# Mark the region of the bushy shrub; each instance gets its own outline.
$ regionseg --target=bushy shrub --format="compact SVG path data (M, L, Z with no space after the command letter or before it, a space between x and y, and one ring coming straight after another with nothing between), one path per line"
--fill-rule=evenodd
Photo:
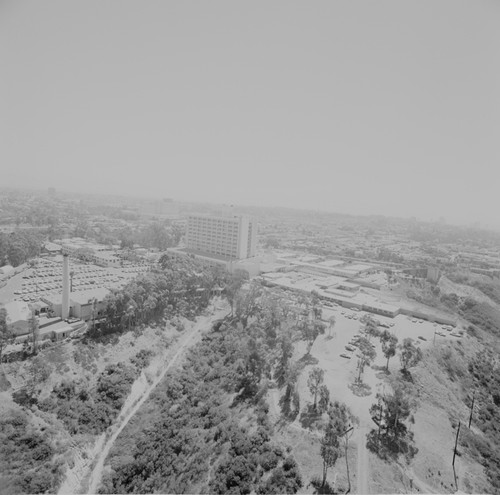
M149 350L142 349L144 350L139 351L135 356L131 358L131 362L139 371L149 366L153 353L152 351L148 349Z
M55 451L47 435L39 432L30 423L25 413L17 412L9 415L5 418L0 420L0 471L3 477L10 480L9 493L36 493L57 492L61 471L61 466L53 461Z
M496 490L500 489L500 456L496 447L500 442L500 432L498 428L498 417L500 417L500 370L495 366L496 360L495 354L491 351L478 353L476 357L469 362L469 370L473 378L476 391L476 413L473 420L482 432L483 436L478 435L466 429L464 433L460 435L460 443L467 448L474 457L483 464L489 481Z
M116 365L109 365L98 378L96 390L88 390L86 384L75 381L66 381L54 387L50 397L41 401L39 405L40 409L50 412L54 412L58 418L62 420L70 434L87 433L98 434L104 431L113 421L118 414L129 392L136 375L135 369L120 363Z

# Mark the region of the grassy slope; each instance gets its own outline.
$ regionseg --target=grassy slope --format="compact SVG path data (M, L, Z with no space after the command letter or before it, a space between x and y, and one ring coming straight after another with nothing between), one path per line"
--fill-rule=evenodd
M408 469L403 470L392 464L386 463L370 453L370 489L377 493L400 493L410 489L410 479L414 478L414 487L418 484L426 490L438 493L451 493L455 491L454 473L451 466L457 421L467 422L469 411L464 402L470 382L466 361L479 351L493 342L492 338L482 342L475 338L468 336L460 340L449 340L439 343L434 347L429 343L422 363L412 371L414 382L413 390L419 404L415 416L415 424L410 427L414 430L416 446L419 450ZM289 426L277 430L277 438L284 443L291 445L304 477L305 484L303 492L307 493L307 481L321 473L321 459L319 453L319 440L314 431L308 433ZM483 467L463 448L455 463L459 490L471 493L492 493L493 489L488 483ZM375 401L376 388L372 387L372 393L366 402L349 398L342 390L346 378L333 371L324 378L333 394L332 399L340 399L350 404L353 413L360 416L363 412L356 404L363 408ZM305 384L311 366L306 366L298 383L301 394L301 410L311 400ZM345 460L341 457L329 475L329 480L337 476L337 482L346 487ZM312 354L319 359L318 366L328 369L328 346L322 343L313 349ZM351 442L350 454L353 458L350 463L351 481L356 487L356 459L355 442ZM389 384L398 376L399 361L397 357L391 361L392 374L386 379Z
M412 374L417 388L420 404L415 416L414 430L416 445L419 451L413 462L413 470L418 477L441 493L455 491L454 473L451 465L458 421L462 422L462 428L466 427L469 415L469 410L463 401L470 392L470 379L466 362L485 345L474 338L467 337L461 340L445 342L426 349L423 362ZM487 482L483 467L466 451L459 450L460 455L456 459L456 473L458 477L458 487L461 491L476 493L493 492L492 487Z

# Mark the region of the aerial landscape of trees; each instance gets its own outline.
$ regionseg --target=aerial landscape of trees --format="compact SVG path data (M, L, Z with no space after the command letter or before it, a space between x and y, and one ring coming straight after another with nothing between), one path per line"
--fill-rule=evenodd
M397 348L398 339L395 335L390 333L389 331L385 330L380 335L380 339L382 347L382 351L384 355L387 360L386 365L386 371L388 371L389 362L390 358L395 356Z
M227 280L227 275L215 268L208 266L203 262L190 257L164 255L160 260L160 266L157 270L146 273L137 277L120 290L112 290L106 297L100 328L95 330L90 334L96 336L100 334L121 333L135 326L157 323L176 316L182 316L191 319L200 314L208 305L212 296L213 289L223 287Z
M407 394L402 386L398 385L392 393L383 394L377 393L376 398L377 402L370 407L370 414L377 425L377 429L372 429L368 436L367 446L380 457L385 460L390 459L396 459L401 455L405 456L408 461L412 459L417 452L416 448L413 441L414 434L408 427L405 421L414 422L412 414L416 407L416 402Z
M123 459L116 457L120 449L117 445L113 471L103 482L101 493L151 492L156 491L174 493L197 490L216 493L249 493L254 490L260 493L294 493L303 485L294 460L270 440L271 426L267 417L268 406L263 398L268 378L267 364L262 357L270 353L265 328L249 322L249 313L256 314L253 305L245 305L243 297L239 310L239 316L227 319L204 336L203 341L188 352L185 365L174 374L168 376L151 396L154 410L144 414L123 438L123 442L134 445L129 456ZM242 425L241 418L255 417L257 421L252 431ZM213 473L207 487L207 475ZM261 317L260 321L268 321L268 317ZM232 403L232 412L227 408Z
M0 493L57 493L69 451L64 442L90 441L106 431L108 439L125 414L119 414L137 379L152 384L150 362L157 366L157 349L139 349L137 343L153 333L166 347L185 338L184 332L198 316L211 317L212 309L231 309L231 313L193 340L194 344L167 374L120 435L107 460L99 493L293 493L304 491L322 493L351 492L349 464L364 446L364 434L355 449L348 449L350 433L359 434L358 420L340 400L341 388L331 381L339 369L328 364L350 324L330 302L321 301L318 292L283 291L237 273L231 275L191 256L162 255L158 263L117 290L111 290L99 315L95 299L87 335L59 344L85 370L80 376L60 362L57 366L46 360L36 317L29 320L30 352L18 363L25 386L11 393L15 408L0 419ZM432 303L456 316L464 331L436 338L433 346L408 338L386 318L381 322L366 313L357 312L361 326L349 354L338 361L350 383L345 394L372 396L364 405L374 422L366 440L380 479L396 466L417 472L428 449L422 430L418 399L429 408L432 383L447 388L463 401L463 409L441 406L455 433L459 420L458 457L477 460L492 488L500 489L499 453L500 382L496 340L500 326L500 284L497 278L474 275L465 268L447 274L452 282L476 289L491 300L466 296L453 285L451 292L416 276L411 283L416 293L433 290ZM53 232L68 232L110 244L118 242L131 261L138 261L137 245L161 251L179 243L184 229L166 220L155 220L108 229L104 221L91 222L84 213L63 231L53 222ZM38 254L47 232L19 228L10 235L0 234L0 262L20 265ZM375 259L390 263L391 290L396 290L399 269L392 264L405 259L389 249L375 250ZM5 310L0 307L0 365L7 369L11 363L2 363L2 351L14 339L8 329ZM130 348L129 358L117 364L110 356L124 340ZM108 217L138 221L139 214L110 208ZM278 235L268 234L267 247L287 244ZM99 368L84 356L99 352L96 346L102 346ZM304 461L302 449L314 457L313 475ZM439 251L426 244L421 251L437 256ZM354 249L345 254L361 260L365 255ZM30 210L25 218L35 223L40 216ZM465 426L464 417L470 407L472 427ZM304 225L305 236L314 231ZM440 368L446 372L446 379L436 371ZM412 269L422 270L416 260ZM370 391L375 381L378 393ZM438 356L431 367L430 356ZM339 324L338 337L333 332Z
M68 432L73 435L80 433L90 433L95 435L103 432L107 427L111 425L117 416L126 398L137 375L137 371L130 366L120 363L116 365L108 365L98 377L96 387L91 389L84 381L65 381L54 387L49 397L38 402L38 407L42 410L53 413L63 422Z
M402 373L408 374L410 368L414 367L421 361L422 357L422 351L413 344L413 339L409 338L405 338L402 343L400 347L400 360L402 367Z
M41 232L33 229L20 229L8 234L0 232L0 267L8 263L15 267L19 266L28 260L34 258L40 254L43 241L45 237Z
M20 411L12 411L0 419L0 471L3 475L0 479L0 492L12 494L33 493L51 493L56 491L63 473L63 459L57 454L62 454L54 444L51 438L53 434L38 428L32 424L27 414Z

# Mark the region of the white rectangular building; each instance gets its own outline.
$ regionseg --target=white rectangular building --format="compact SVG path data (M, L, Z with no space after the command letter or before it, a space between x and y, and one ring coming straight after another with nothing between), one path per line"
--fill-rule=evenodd
M188 219L186 241L186 245L188 249L209 255L213 255L225 257L232 259L247 259L255 256L257 237L257 228L256 224L250 217L244 216L237 216L217 217L205 215L190 215Z

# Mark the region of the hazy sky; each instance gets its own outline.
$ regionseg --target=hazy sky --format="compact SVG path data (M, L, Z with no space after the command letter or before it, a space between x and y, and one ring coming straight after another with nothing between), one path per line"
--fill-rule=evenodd
M500 3L496 1L266 1L74 1L0 1L0 184L7 186L54 187L67 190L120 193L228 203L303 207L359 214L383 214L500 225Z

